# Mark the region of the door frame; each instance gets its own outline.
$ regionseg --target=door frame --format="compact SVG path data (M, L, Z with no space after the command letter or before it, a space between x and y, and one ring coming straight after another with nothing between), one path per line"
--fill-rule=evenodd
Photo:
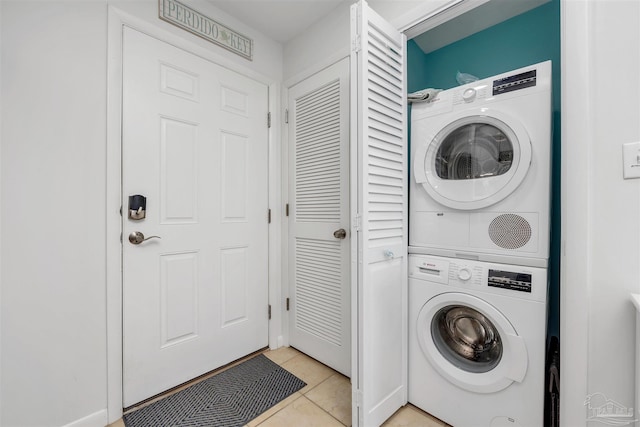
M561 196L569 198L562 203L561 220L560 334L563 338L560 342L561 383L563 388L563 397L560 403L561 422L565 425L578 425L584 423L586 414L583 402L588 393L589 366L588 355L589 330L583 326L588 325L589 313L584 307L589 307L589 234L584 232L588 219L575 213L589 212L589 190L583 183L588 181L588 168L576 168L572 166L589 164L589 153L584 148L584 140L593 145L593 131L583 123L593 123L592 106L596 101L584 88L588 87L595 81L588 71L592 59L590 47L593 41L590 35L594 1L576 2L560 0L560 35L561 121ZM465 0L452 0L444 6L430 10L410 11L392 22L401 31L413 35L412 31L424 24L444 22L466 12ZM447 9L458 9L450 15ZM430 5L425 3L424 9Z
M584 141L590 146L594 145L592 128L583 123L593 123L592 105L597 101L586 89L595 81L590 72L592 38L590 34L594 9L594 0L579 2L560 0L560 58L561 128L557 131L561 132L561 198L568 198L563 201L561 210L560 303L560 363L562 367L560 379L564 394L559 405L562 425L582 425L585 421L586 414L583 402L588 393L589 367L589 329L583 325L589 325L589 305L590 269L589 234L583 231L588 228L588 218L576 213L589 212L590 195L588 186L583 183L589 182L589 168L573 166L589 164L589 151L584 149ZM452 0L439 8L427 11L429 4L425 4L419 12L413 10L391 22L401 31L412 36L415 29L424 25L442 23L466 12L468 0ZM486 2L482 0L478 5Z
M106 268L105 272L106 292L107 357L106 362L107 383L106 400L109 424L119 420L123 414L123 331L122 307L123 299L122 289L123 283L122 228L123 220L121 215L122 163L121 141L123 45L122 28L126 26L165 42L264 84L268 86L268 108L271 113L271 126L268 130L269 157L268 162L269 196L268 202L273 220L282 217L281 167L280 128L278 124L281 99L281 84L276 81L230 60L219 54L162 28L159 20L157 25L134 16L112 5L108 5L107 50L107 74L106 183ZM269 324L268 340L270 349L282 346L282 310L281 265L277 256L269 256L268 298L272 315ZM281 221L272 220L268 232L268 254L282 254Z

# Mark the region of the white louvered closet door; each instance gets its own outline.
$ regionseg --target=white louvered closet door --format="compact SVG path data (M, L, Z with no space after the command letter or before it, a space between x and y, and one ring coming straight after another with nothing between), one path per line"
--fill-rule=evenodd
M407 118L405 72L406 38L367 6L363 0L351 8L352 51L351 56L352 90L351 94L352 112L355 121L351 137L354 151L352 167L352 202L356 207L354 251L357 255L353 280L358 285L353 305L354 319L354 361L352 381L355 391L353 403L353 426L378 426L407 402L407 210L408 206L407 165Z
M289 171L290 175L289 202L290 206L289 221L290 345L344 374L350 377L351 361L350 286L349 189L349 60L345 59L293 86L289 91ZM343 238L333 236L342 229L346 232Z

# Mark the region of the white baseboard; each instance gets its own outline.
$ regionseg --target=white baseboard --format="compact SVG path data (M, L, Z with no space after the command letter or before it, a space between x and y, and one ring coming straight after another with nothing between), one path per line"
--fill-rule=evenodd
M105 409L99 411L77 420L70 423L63 427L104 427L108 425L108 415L106 407Z

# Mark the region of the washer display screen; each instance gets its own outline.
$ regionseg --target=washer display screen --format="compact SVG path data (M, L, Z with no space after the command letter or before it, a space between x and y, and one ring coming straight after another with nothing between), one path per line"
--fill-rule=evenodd
M488 286L505 289L531 293L532 289L532 278L531 274L505 271L489 269L488 276Z

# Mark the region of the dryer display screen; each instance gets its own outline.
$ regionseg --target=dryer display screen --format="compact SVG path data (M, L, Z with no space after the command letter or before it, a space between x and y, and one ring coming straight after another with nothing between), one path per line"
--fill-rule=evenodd
M532 70L523 73L507 77L493 81L493 96L529 87L536 86L536 70Z
M532 288L532 278L531 274L521 273L489 269L488 276L488 286L505 289L531 293Z

